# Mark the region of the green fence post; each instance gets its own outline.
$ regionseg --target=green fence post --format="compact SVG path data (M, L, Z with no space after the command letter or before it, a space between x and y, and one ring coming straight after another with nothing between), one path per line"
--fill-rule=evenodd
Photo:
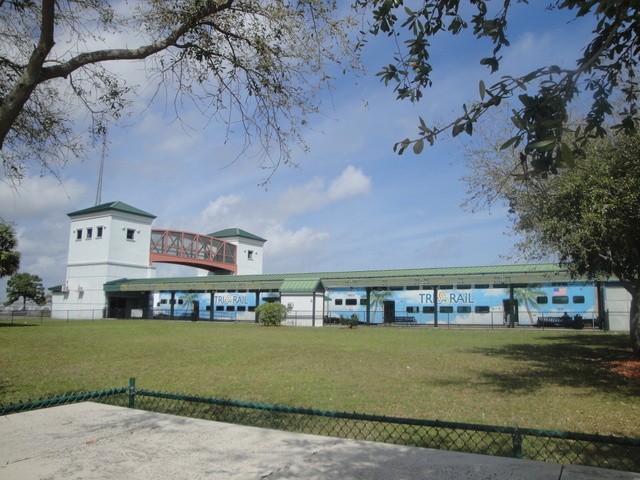
M129 383L129 398L128 407L134 409L135 409L135 397L136 393L135 382L135 378L131 376Z
M522 458L523 455L522 450L522 439L521 435L517 426L516 425L512 438L512 449L514 458Z

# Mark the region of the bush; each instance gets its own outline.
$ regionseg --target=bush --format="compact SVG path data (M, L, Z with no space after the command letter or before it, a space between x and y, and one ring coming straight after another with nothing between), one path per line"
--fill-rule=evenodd
M272 302L274 303L266 303L258 306L255 310L259 320L266 326L276 325L280 325L284 319L286 315L286 308L283 304Z
M351 328L358 326L359 322L359 318L357 314L352 314L350 318L347 318L342 315L340 315L340 324L348 327Z

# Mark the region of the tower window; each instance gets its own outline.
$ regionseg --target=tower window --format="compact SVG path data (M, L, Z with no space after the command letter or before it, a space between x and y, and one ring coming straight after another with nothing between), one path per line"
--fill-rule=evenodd
M76 238L77 240L81 240L82 238L82 229L78 229L76 232Z
M134 240L135 230L136 229L130 229L130 228L126 230L126 236L127 240Z
M91 239L93 234L93 229L89 227L89 228L86 229L86 237L87 239Z
M248 250L247 255L248 260L253 260L254 251L252 250Z
M103 234L103 226L98 226L97 229L96 234L96 238L102 238Z

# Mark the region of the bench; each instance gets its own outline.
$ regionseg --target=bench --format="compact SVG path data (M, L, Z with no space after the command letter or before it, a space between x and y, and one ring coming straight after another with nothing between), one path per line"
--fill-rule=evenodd
M574 317L567 315L561 316L539 316L535 325L537 328L546 327L553 327L577 329L583 329L585 321L582 316L578 315ZM587 321L591 322L590 320Z
M393 323L398 324L413 324L417 323L415 317L411 316L395 316L394 319Z

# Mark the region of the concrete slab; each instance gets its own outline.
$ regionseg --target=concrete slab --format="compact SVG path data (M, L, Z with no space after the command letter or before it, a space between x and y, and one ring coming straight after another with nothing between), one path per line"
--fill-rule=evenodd
M572 480L601 479L640 480L640 474L459 453L290 433L173 416L92 403L82 403L0 417L0 479L263 479L277 480L298 478L311 479L472 479Z

